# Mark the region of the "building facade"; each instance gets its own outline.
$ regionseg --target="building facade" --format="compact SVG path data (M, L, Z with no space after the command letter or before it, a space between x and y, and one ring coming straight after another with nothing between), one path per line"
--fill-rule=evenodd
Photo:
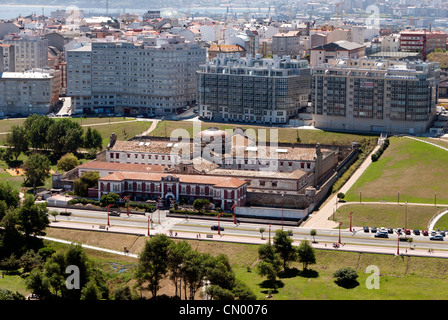
M48 66L48 40L39 35L19 35L13 34L11 35L5 35L3 42L5 44L11 44L14 46L15 56L15 72L23 72L35 68L44 68Z
M276 56L272 59L264 59L258 54L254 59L251 55L244 58L232 55L220 55L209 63L200 66L198 82L198 94L199 116L215 121L233 121L259 123L286 123L291 118L296 116L302 108L306 107L310 90L311 77L308 62L304 60L296 60L289 57L280 58Z
M396 133L421 133L426 131L435 114L440 76L439 63L415 62L406 62L383 60L355 59L346 59L342 60L336 60L331 63L313 67L312 99L313 121L315 127L333 130Z
M135 43L116 41L110 41L92 42L91 46L82 47L68 52L67 63L67 73L68 95L72 96L76 109L83 110L83 113L120 113L136 115L143 114L163 115L176 112L194 104L196 100L196 88L195 73L201 63L206 62L206 49L202 48L195 44L185 43L184 39L178 36L167 36L163 38L153 37L145 38L143 42Z
M447 41L448 35L440 31L412 30L414 31L404 31L400 32L400 47L401 51L408 51L421 52L426 40L426 50L428 54L436 49L442 50L446 50L447 45Z
M98 184L98 199L109 192L113 192L119 194L121 198L125 196L130 196L136 200L146 200L151 199L156 200L160 198L167 200L167 201L174 200L178 202L183 198L190 203L196 199L207 199L216 206L220 207L224 210L230 210L235 203L238 206L244 206L246 202L246 198L247 186L246 182L240 179L229 177L220 177L197 175L186 175L166 173L154 173L124 172L116 172L99 179Z
M53 107L57 104L61 87L61 82L60 71L47 69L35 69L25 72L6 72L0 73L0 115L18 115L27 116L34 113L39 114L45 114L50 112Z
M10 44L0 44L0 72L14 72L15 70L15 53L14 46Z

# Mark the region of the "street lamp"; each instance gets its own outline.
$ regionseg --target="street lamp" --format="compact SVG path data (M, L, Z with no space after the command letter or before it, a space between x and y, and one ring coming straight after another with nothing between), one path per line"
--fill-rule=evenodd
M150 217L148 214L148 230L147 234L150 238Z
M109 208L112 207L112 204L108 204L106 208L107 208L107 223L108 227L110 227L109 212Z
M350 231L352 231L352 212L353 214L352 210L349 214L350 220Z
M341 244L341 226L343 223L344 222L339 222L339 244Z
M406 201L405 206L405 229L407 229L407 207L408 201Z

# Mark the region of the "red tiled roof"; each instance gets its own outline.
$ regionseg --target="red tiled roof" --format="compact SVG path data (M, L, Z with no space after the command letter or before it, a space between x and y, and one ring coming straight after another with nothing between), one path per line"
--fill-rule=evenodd
M131 180L150 181L159 182L163 178L170 176L174 178L178 178L180 182L184 183L199 184L205 184L212 185L215 187L238 188L245 184L246 182L242 180L237 178L227 177L223 177L200 175L183 175L167 173L159 173L155 172L151 173L133 172L119 171L111 174L105 177L99 179L99 181L116 181Z
M165 167L160 165L135 164L123 163L116 163L96 161L91 161L80 165L77 169L93 169L104 170L127 171L140 171L149 172L147 171L156 172L164 172Z

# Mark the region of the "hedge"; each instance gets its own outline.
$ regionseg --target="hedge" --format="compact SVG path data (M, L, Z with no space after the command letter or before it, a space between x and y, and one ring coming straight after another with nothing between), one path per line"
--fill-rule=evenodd
M380 148L373 154L372 154L371 158L372 162L374 162L378 160L385 150L386 150L390 143L388 138L386 138Z

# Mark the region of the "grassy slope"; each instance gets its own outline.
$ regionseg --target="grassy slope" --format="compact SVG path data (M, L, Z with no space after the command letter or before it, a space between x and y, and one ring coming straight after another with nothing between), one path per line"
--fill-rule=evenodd
M437 193L437 203L442 204L448 204L448 186L445 178L446 171L445 167L448 160L448 152L433 146L417 141L405 138L390 137L390 147L383 154L379 160L371 165L349 191L346 196L345 200L349 202L358 201L361 191L362 201L371 202L375 202L383 200L390 202L396 202L398 197L398 191L400 194L400 202L429 203L434 203L435 193Z

